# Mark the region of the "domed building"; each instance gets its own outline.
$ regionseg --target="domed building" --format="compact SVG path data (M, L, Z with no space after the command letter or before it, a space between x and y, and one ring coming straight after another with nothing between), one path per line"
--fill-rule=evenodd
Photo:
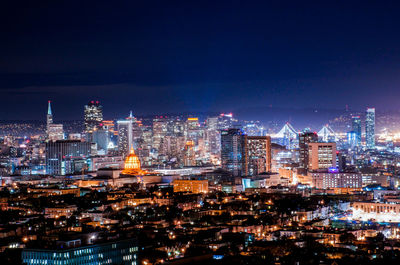
M148 173L147 171L141 169L141 164L139 159L135 153L133 148L132 148L129 155L127 156L125 160L124 169L121 173L124 175L144 175Z

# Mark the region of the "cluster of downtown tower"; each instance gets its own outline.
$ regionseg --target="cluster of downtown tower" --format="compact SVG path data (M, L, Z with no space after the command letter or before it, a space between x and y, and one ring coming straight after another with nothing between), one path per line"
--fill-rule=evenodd
M103 119L103 108L98 101L90 101L84 108L84 133L69 133L68 140L64 134L62 124L54 124L50 101L48 106L47 123L47 141L46 174L70 174L80 172L93 166L90 160L84 160L94 154L92 149L96 149L96 154L107 157L118 156L121 162L129 154L131 149L135 149L143 166L173 167L192 166L218 165L236 175L254 175L264 172L270 172L272 168L271 151L271 136L265 135L266 131L260 123L255 121L241 123L230 114L223 114L213 117L207 117L202 125L197 117L169 116L157 116L151 120L149 124L144 124L130 113L127 118L115 121ZM353 148L361 148L362 140L362 124L360 115L352 115L351 130L346 133L346 144ZM368 108L365 117L365 149L375 149L375 108ZM277 134L272 134L274 142L289 147L302 133L308 134L307 129L300 133L289 130L282 133L285 127ZM327 142L334 139L328 139L326 135L321 135L316 141ZM331 134L328 129L326 133L323 128L320 133ZM296 142L292 147L297 147ZM54 154L59 154L56 158Z
M400 238L400 233L396 226L400 221L399 185L398 162L400 158L399 139L395 132L375 134L375 108L369 108L363 113L345 113L317 131L306 128L298 131L289 123L282 120L278 126L264 125L258 121L239 120L231 113L207 115L157 115L138 118L132 111L123 119L105 119L101 102L93 100L83 107L80 129L59 123L49 101L44 131L28 136L3 135L1 139L1 208L4 212L1 237L5 240L0 255L28 264L159 264L167 262L189 263L197 259L201 262L234 262L250 258L261 262L283 260L306 261L299 253L312 250L309 237L320 247L311 256L328 263L347 255L370 259L383 253L374 245L383 234L385 244ZM276 250L289 247L284 253ZM335 255L327 253L334 248Z

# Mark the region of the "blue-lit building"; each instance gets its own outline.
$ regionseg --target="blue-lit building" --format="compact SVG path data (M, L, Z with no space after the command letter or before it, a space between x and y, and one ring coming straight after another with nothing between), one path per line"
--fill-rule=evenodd
M361 120L360 116L352 116L352 131L355 132L357 141L356 145L357 147L361 146L362 138L362 129Z
M354 131L349 131L351 132L347 132L347 140L348 148L353 149L358 146L358 133Z
M366 117L366 125L365 123L366 129L366 145L367 149L374 149L375 147L375 108L367 108Z
M246 169L245 141L245 135L242 130L238 129L229 129L221 131L221 164L222 168L226 170L231 172L235 176L240 176L245 173Z
M61 249L53 250L55 249L24 249L21 254L22 262L28 265L38 265L42 264L47 265L91 265L112 264L137 265L137 254L138 250L137 241L134 239L128 239L119 241L73 248Z

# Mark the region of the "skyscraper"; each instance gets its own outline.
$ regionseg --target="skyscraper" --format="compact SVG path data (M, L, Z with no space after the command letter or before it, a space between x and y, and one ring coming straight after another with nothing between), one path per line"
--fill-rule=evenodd
M374 149L375 147L375 108L367 108L366 115L366 145L367 149Z
M246 154L245 160L247 165L246 168L246 175L256 175L262 173L271 171L271 136L245 136L245 144L246 142L245 150Z
M361 128L362 128L361 124L361 120L360 116L352 116L352 130L356 135L356 146L361 146L362 134Z
M124 156L128 155L130 151L133 147L133 118L131 114L127 119L117 121L118 129L118 150L120 154Z
M49 99L48 104L48 109L46 121L47 121L47 132L48 134L49 126L49 125L53 123L53 117L51 107L51 102Z
M54 124L53 121L53 116L51 108L51 101L48 101L48 110L46 120L47 126L46 131L47 135L47 139L51 141L62 140L64 139L64 135L63 126L62 124Z
M99 102L100 101L90 101L84 108L84 117L85 133L89 134L93 132L94 130L99 128L99 126L103 119L102 107Z
M349 131L348 133L347 131L347 144L348 148L353 149L358 146L358 136L357 132L353 131Z
M299 134L299 173L302 174L307 174L309 161L309 153L308 146L309 148L309 143L316 142L318 141L318 136L316 132L304 132Z
M221 132L221 162L222 168L231 172L235 176L240 176L246 172L245 149L245 136L243 132L239 129L228 129Z

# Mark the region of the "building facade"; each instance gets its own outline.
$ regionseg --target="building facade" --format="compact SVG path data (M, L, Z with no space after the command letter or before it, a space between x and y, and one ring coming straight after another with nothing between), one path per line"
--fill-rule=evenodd
M325 189L344 188L348 188L357 189L362 188L362 177L361 173L336 172L310 172L312 180L312 186L317 189Z
M182 192L201 193L207 193L208 191L208 180L174 180L172 184L173 184L174 193L175 192Z
M51 141L46 143L46 174L55 175L62 175L71 174L79 171L78 167L79 167L81 163L89 157L91 153L91 143L79 141L80 140L62 140L58 141Z
M239 129L229 129L221 131L221 164L222 168L230 172L235 176L240 176L246 173L246 169L245 152L245 136L243 132Z
M130 151L133 147L133 129L132 122L133 122L131 118L129 118L125 120L121 120L117 121L118 129L118 150L120 154L124 156L128 155Z
M103 119L103 112L102 107L99 102L100 101L90 101L84 108L84 119L85 133L89 134L93 132L94 130L98 129Z
M362 131L361 120L360 116L352 116L352 130L356 135L356 144L358 147L361 146L362 138Z
M245 136L245 156L246 170L245 174L253 176L262 173L271 171L271 136Z
M309 143L316 142L318 141L318 137L317 133L313 132L304 132L299 134L299 174L306 174L308 170L309 162Z
M314 142L308 144L308 156L309 158L308 169L313 171L315 170L322 169L326 169L332 167L336 167L336 143L326 143Z
M366 148L369 149L374 149L375 147L375 108L368 108L366 114L365 133L366 131Z
M102 244L91 245L66 249L24 249L22 252L22 263L29 265L36 265L40 264L53 265L88 265L111 264L137 265L137 256L138 248L136 240L130 239L113 242L110 242Z

